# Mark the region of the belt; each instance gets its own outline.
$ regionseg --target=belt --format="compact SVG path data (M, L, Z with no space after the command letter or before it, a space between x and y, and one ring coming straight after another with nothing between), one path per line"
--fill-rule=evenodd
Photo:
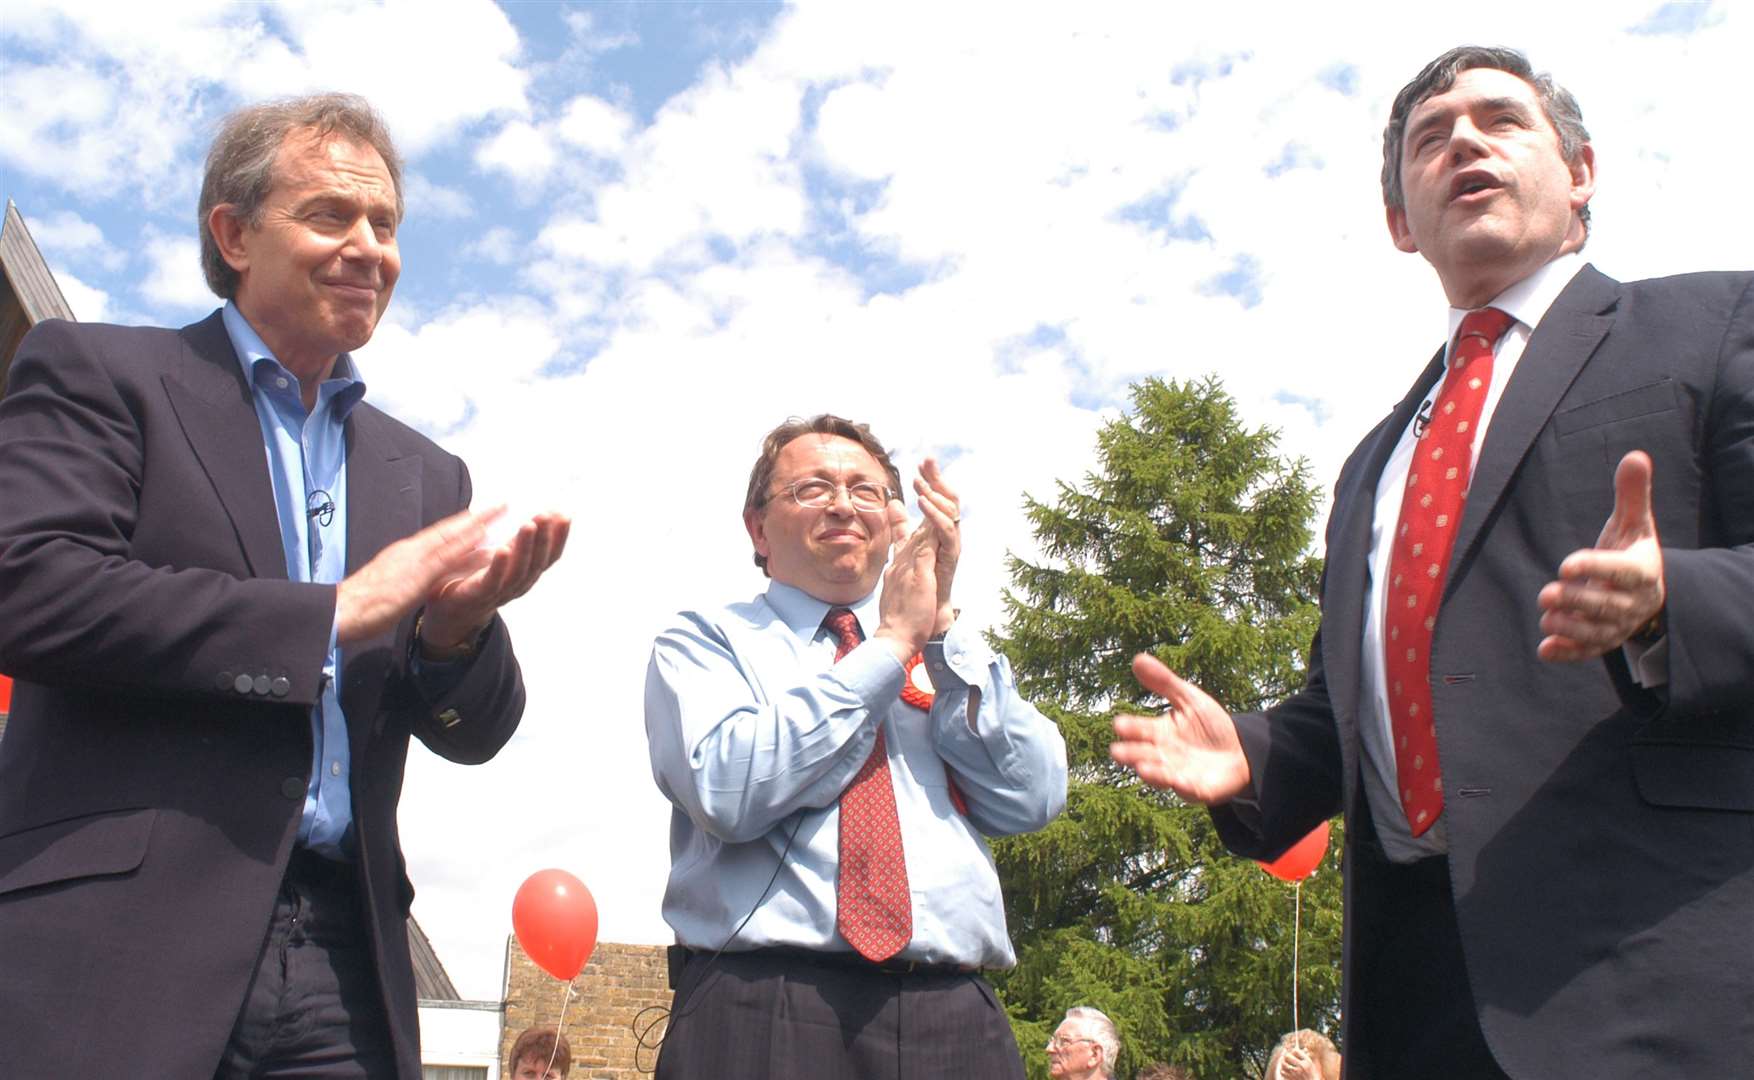
M981 970L976 965L896 959L874 962L853 951L822 951L793 946L771 946L725 953L722 959L742 958L763 959L805 964L816 967L900 976L960 976L976 974ZM697 957L712 957L712 952L691 948L690 953Z

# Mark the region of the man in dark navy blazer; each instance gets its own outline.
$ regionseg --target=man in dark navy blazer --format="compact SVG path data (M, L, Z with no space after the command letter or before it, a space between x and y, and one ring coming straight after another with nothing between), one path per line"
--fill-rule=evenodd
M204 268L227 307L182 331L44 322L21 343L0 408L0 668L17 678L0 770L0 1076L420 1076L415 994L405 926L412 895L399 845L396 812L410 736L454 762L486 761L511 737L524 707L524 687L498 607L532 586L563 549L568 521L544 514L489 551L463 462L369 405L348 353L368 340L396 282L402 199L399 161L380 120L360 99L328 95L256 106L229 117L210 152L200 211Z
M1439 57L1399 94L1385 136L1384 192L1391 239L1435 268L1450 306L1448 335L1497 341L1449 341L1341 469L1328 528L1321 622L1305 688L1265 713L1234 716L1148 655L1134 663L1140 681L1172 706L1164 717L1119 717L1113 756L1148 782L1209 806L1227 846L1241 855L1271 859L1332 813L1347 814L1344 1051L1348 1077L1553 1078L1743 1075L1754 1058L1754 465L1754 274L1701 274L1621 285L1582 262L1596 163L1574 99L1512 50L1461 48ZM1439 482L1459 483L1460 511L1429 519L1452 553L1436 562L1405 534ZM1371 347L1369 297L1323 329L1319 354L1343 369L1348 351ZM1423 604L1407 575L1431 577L1437 606L1412 623L1403 609ZM1466 387L1482 398L1473 431L1452 407ZM1490 307L1506 329L1475 333L1472 312ZM1459 452L1434 461L1451 435Z

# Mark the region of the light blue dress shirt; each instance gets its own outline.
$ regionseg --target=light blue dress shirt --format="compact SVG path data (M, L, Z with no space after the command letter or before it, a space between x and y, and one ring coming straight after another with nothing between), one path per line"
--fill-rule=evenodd
M365 394L365 384L355 377L349 355L339 355L330 378L320 385L315 407L307 414L301 398L299 380L280 364L234 304L228 301L221 316L252 390L254 405L260 422L289 581L338 584L346 574L346 518L345 421ZM339 651L336 626L332 624L324 663L321 696L310 712L314 752L297 843L333 858L346 858L351 848L350 755L346 722L338 698Z
M671 871L662 911L682 945L716 951L752 912L730 950L782 945L829 951L851 949L835 930L839 796L868 756L884 724L913 907L913 936L900 959L1004 969L1015 963L992 857L982 837L1039 830L1064 808L1067 783L1066 748L1057 727L1017 694L1009 665L963 623L926 649L925 663L935 694L930 714L899 700L905 671L885 645L868 641L879 620L875 595L852 607L868 640L835 664L835 640L820 624L831 605L775 581L762 597L715 611L685 613L655 641L647 678L645 714L654 778L672 804ZM957 810L946 784L950 770L966 802L966 815ZM973 726L969 723L971 689L979 691Z

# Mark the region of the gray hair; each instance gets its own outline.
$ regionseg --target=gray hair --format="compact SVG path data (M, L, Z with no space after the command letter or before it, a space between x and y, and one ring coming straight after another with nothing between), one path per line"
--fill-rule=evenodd
M1534 90L1545 116L1558 135L1562 156L1568 164L1575 164L1590 137L1582 122L1581 110L1575 98L1547 73L1536 73L1525 55L1517 50L1501 47L1463 46L1449 50L1429 63L1395 98L1383 138L1383 168L1381 177L1385 206L1396 210L1405 206L1401 177L1405 131L1412 111L1429 98L1449 91L1462 71L1479 68L1502 70L1521 79ZM1587 204L1577 212L1587 234L1591 217Z
M1079 1022L1083 1027L1087 1037L1097 1044L1101 1052L1102 1061L1100 1067L1104 1077L1113 1077L1120 1049L1120 1042L1118 1029L1112 1020L1099 1010L1086 1006L1075 1006L1066 1010L1065 1019Z
M329 93L264 102L237 110L224 119L208 153L197 213L202 265L206 280L212 291L224 299L234 299L240 276L224 259L208 225L213 207L229 203L245 226L259 226L262 208L275 183L274 169L281 148L290 134L306 132L321 140L337 136L372 147L382 159L394 187L398 225L404 214L401 162L384 121L364 98L351 94Z

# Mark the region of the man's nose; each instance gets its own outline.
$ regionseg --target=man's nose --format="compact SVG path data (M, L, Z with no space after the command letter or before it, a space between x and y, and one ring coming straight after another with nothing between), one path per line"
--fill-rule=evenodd
M1458 118L1452 129L1449 141L1449 151L1453 161L1469 160L1485 153L1487 143L1485 134L1473 122L1470 118L1464 116Z
M375 265L383 261L385 245L379 238L376 230L370 219L363 216L356 220L346 235L342 251L343 255L351 261L364 262Z

